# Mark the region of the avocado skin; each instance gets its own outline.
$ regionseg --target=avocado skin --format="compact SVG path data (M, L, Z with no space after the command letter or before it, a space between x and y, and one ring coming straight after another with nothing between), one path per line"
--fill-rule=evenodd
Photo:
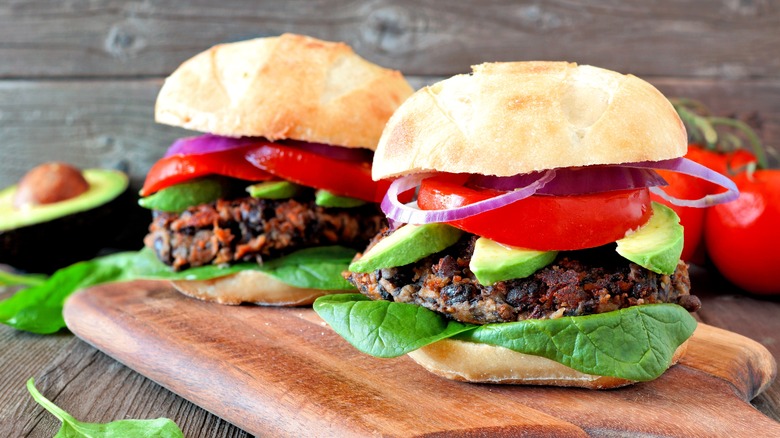
M128 186L120 195L94 208L71 214L47 221L11 229L0 231L0 262L24 271L50 274L58 269L83 260L91 259L105 249L120 250L137 250L143 247L143 238L146 233L151 213L137 205L137 195Z

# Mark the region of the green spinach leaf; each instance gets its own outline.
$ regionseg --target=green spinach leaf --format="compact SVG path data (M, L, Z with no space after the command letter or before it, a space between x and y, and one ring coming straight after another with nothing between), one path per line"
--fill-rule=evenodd
M697 325L696 321L683 307L672 304L652 304L631 307L607 313L577 317L567 317L543 320L530 320L501 324L488 324L462 335L458 339L501 346L524 353L542 356L588 374L610 376L640 381L652 380L659 376L668 368L676 348L691 336Z
M2 270L0 270L0 286L12 286L17 285L34 286L42 283L46 280L46 276L41 274L16 274Z
M116 421L104 424L81 422L43 396L34 385L34 381L31 377L27 382L27 388L34 400L61 421L62 425L54 438L92 438L96 437L107 438L139 437L158 438L174 438L183 437L183 433L172 420L163 418L144 420L129 419Z
M314 301L313 308L332 328L360 351L378 357L397 357L429 344L475 328L475 326L449 320L432 311L416 305L383 301L372 301L360 294L336 294L321 297Z
M602 314L542 320L533 320L477 326L451 321L439 314L420 306L386 301L372 301L360 294L341 294L321 297L314 302L314 310L340 335L362 352L379 357L395 357L442 339L451 338L500 346L524 353L546 357L585 373L645 381L658 377L667 369L676 348L691 336L696 327L696 321L683 307L672 304L659 304L636 306Z
M199 280L215 278L250 269L260 270L288 284L299 287L341 291L355 288L340 276L355 254L354 250L336 246L304 249L271 261L259 267L256 263L242 263L223 268L211 265L192 268L181 271L174 271L159 261L151 250L146 249L136 252L122 252L77 263L57 271L44 283L18 291L14 296L0 302L0 322L20 330L43 334L53 333L65 327L62 310L65 301L74 291L104 283L145 279L168 280Z

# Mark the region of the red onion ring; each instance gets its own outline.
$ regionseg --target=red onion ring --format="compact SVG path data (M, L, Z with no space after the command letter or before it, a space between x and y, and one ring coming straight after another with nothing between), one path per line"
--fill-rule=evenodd
M190 156L223 151L247 145L255 140L252 138L235 138L220 136L209 134L205 134L200 136L181 138L176 140L169 148L163 157L178 155Z
M198 155L219 152L249 145L255 143L273 144L274 143L262 137L244 137L236 138L207 134L199 136L177 139L166 152L165 157L176 155ZM284 140L276 142L281 145L296 147L320 155L343 161L370 162L373 156L373 151L363 148L349 148L338 146L294 140Z
M727 177L700 164L688 159L680 158L657 161L649 161L623 164L620 166L639 168L649 168L673 171L695 177L716 184L728 190L725 192L714 194L709 194L699 199L693 200L686 200L677 198L669 195L661 189L657 187L650 187L651 192L661 197L674 205L688 207L694 207L701 208L732 201L738 198L739 192L735 183Z
M423 210L418 208L415 201L409 204L404 204L399 201L398 196L418 186L422 180L435 175L430 173L414 174L397 179L391 184L381 204L381 209L391 221L413 224L422 224L436 222L446 222L463 219L489 210L496 209L528 197L534 194L546 184L555 178L556 170L549 170L533 176L534 180L525 186L495 197L457 208L437 210Z
M536 195L572 195L642 188L667 185L666 181L652 169L615 166L594 166L571 168L556 168L556 177L537 192ZM530 173L507 177L500 177L480 175L473 175L469 180L472 184L484 188L507 191L527 185L533 178Z

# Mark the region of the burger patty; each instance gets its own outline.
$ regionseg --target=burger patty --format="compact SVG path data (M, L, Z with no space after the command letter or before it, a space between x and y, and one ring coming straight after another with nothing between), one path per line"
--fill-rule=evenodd
M275 257L303 248L322 245L337 244L361 249L387 222L376 205L370 204L356 208L325 208L315 205L313 198L304 200L289 199L283 200L269 200L245 197L233 200L219 200L214 203L195 206L179 214L159 211L154 211L148 234L144 240L145 245L155 251L159 259L177 270L211 264L228 264L240 261L256 261L261 264L264 257Z
M652 272L619 256L613 244L589 250L561 252L553 263L526 278L499 282L491 286L480 285L468 267L477 236L467 234L456 244L443 251L406 266L377 270L370 273L345 273L345 278L357 287L361 293L375 300L386 300L420 305L464 323L481 324L596 314L642 304L663 303L676 303L690 311L696 311L700 306L699 298L691 295L687 265L680 261L673 275L663 275ZM381 235L372 241L372 245L382 239Z

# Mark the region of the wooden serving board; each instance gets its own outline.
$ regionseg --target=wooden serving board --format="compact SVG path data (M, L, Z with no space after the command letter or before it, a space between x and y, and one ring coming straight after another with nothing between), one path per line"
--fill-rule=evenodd
M780 425L757 411L747 402L769 385L776 374L776 362L762 345L734 333L700 323L683 361L655 381L607 391L542 387L483 385L454 382L429 374L408 358L380 359L361 354L328 328L310 308L231 307L201 302L178 294L165 282L140 281L98 286L73 295L64 308L67 325L76 335L133 369L174 392L251 433L262 436L515 436L519 435L570 436L600 435L709 436L780 436Z

